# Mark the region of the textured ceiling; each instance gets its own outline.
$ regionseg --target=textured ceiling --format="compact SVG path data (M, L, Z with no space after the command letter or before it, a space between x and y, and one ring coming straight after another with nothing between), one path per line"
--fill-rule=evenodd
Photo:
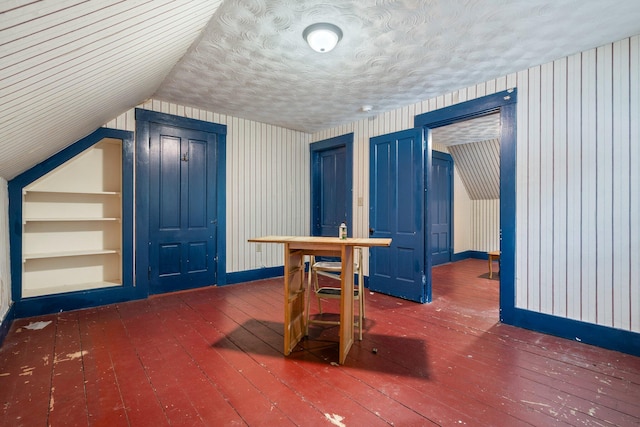
M479 141L485 141L500 138L500 114L496 113L452 124L447 126L436 128L431 131L433 143L441 144L447 146L472 143Z
M525 69L584 50L640 33L640 0L487 0L465 1L443 0L225 0L205 30L200 40L171 72L153 97L161 99L308 132L318 131L357 120ZM305 26L322 21L334 23L342 29L344 37L333 52L322 54L312 51L302 39ZM362 105L371 105L374 109L367 114L361 111Z

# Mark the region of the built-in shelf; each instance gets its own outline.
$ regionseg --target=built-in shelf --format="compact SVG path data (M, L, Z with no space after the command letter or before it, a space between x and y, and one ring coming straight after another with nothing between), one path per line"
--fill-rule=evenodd
M22 297L39 296L122 285L122 199L121 195L122 181L122 142L114 139L105 139L83 151L22 189L23 215L22 262L23 268Z

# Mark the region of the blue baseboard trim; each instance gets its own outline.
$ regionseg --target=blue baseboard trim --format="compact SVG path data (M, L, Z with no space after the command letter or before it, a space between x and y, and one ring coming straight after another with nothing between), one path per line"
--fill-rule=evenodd
M11 327L12 322L15 318L15 303L10 306L8 311L4 318L0 324L0 348Z
M468 250L470 251L466 251L458 253L452 255L452 257L451 261L453 262L460 261L466 259L472 258L473 259L479 259L488 260L488 254L485 252L478 251L474 251Z
M131 287L126 289L99 289L87 291L82 291L28 298L23 299L14 303L15 308L15 318L21 318L81 309L134 300L147 298L148 295L136 292L136 288Z
M280 266L276 267L272 267L241 271L237 272L227 273L227 285L271 278L276 277L284 276L284 266Z
M550 315L517 308L515 308L506 314L501 314L501 322L507 324L588 344L640 357L640 333L633 332Z

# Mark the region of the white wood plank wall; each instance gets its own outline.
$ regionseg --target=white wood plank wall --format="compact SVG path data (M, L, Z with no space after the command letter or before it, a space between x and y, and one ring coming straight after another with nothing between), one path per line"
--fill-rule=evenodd
M228 125L227 194L228 272L282 264L280 247L264 246L259 254L245 239L254 235L285 233L309 233L309 143L354 132L354 236L368 235L369 178L369 138L412 127L415 115L514 87L518 87L517 150L517 241L516 291L518 307L627 330L640 331L640 184L640 133L638 121L640 114L640 35L621 41L372 117L365 117L357 122L309 135L249 121L155 101L144 104L144 108ZM487 229L496 225L498 209L485 201L477 201L471 210L476 214L483 212L492 218L481 226L474 225L471 247L484 244L487 251L496 247L485 236L496 235ZM131 131L135 127L132 109L107 125Z
M0 177L0 322L4 319L9 309L11 300L10 256L9 255L9 222L8 209L9 205L8 194L8 184L6 180Z
M368 146L371 137L410 128L416 115L514 87L518 88L517 125L517 192L516 305L522 308L640 333L640 157L640 35L620 41L490 81L343 126L314 134L311 141L318 141L354 131L354 215L356 236L366 236L368 228ZM494 227L498 208L480 200L471 211L489 214L493 220L475 228L472 246L482 242L488 250L496 246L482 238L488 227ZM363 197L363 206L357 206L357 197Z
M247 239L264 235L304 235L309 233L310 221L310 176L308 147L311 135L274 126L156 100L151 100L138 107L154 111L227 125L227 172L226 226L227 238L227 273L283 265L283 245L263 244L260 253L256 244L248 243ZM133 108L105 125L109 127L131 131L135 131L135 113Z

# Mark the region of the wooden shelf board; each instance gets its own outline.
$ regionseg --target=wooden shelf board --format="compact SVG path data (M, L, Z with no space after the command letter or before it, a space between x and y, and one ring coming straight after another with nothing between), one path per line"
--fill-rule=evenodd
M40 253L24 254L24 261L31 259L39 259L54 258L63 257L86 256L94 255L111 254L115 254L119 253L119 250L111 249L104 249L100 250L93 250L71 251L67 251L44 253Z
M33 193L59 194L87 195L117 195L117 196L121 195L121 192L109 191L97 191L93 192L75 191L65 191L33 190L29 190L25 189L22 194Z
M79 218L24 218L24 224L31 222L76 222L99 221L120 221L120 218L112 217L83 217Z

